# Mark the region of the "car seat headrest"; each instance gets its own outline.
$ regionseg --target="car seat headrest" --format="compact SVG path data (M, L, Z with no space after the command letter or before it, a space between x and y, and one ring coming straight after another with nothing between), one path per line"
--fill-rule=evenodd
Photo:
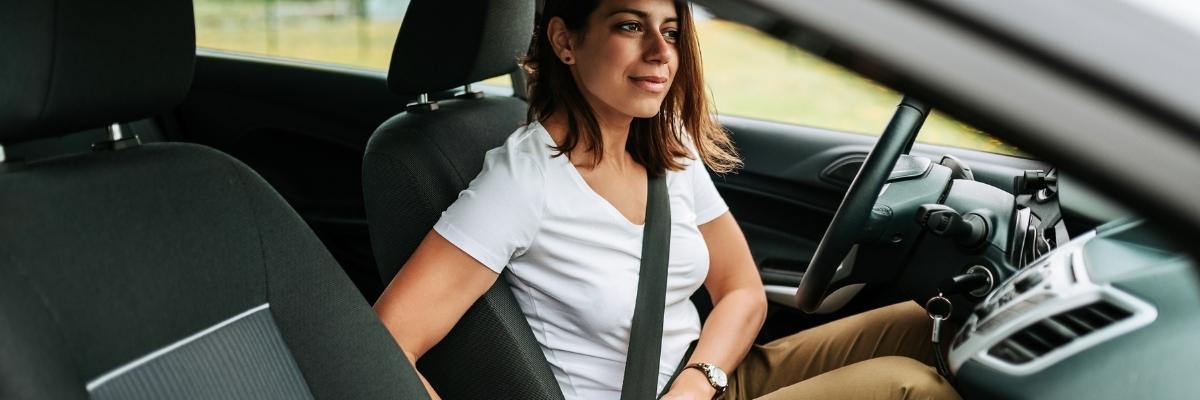
M404 17L395 45L388 74L388 85L393 92L408 95L436 92L450 89L511 72L517 67L518 58L524 55L529 45L533 32L535 0L468 0L456 1L434 0L412 0Z
M191 85L195 52L195 38L192 3L184 0L124 0L115 2L87 0L50 0L46 1L7 1L0 15L0 144L54 136L148 117L175 107L183 100Z

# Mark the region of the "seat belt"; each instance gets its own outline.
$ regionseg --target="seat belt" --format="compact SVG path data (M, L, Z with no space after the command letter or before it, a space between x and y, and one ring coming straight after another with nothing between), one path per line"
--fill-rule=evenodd
M665 173L660 176L648 175L648 190L639 279L623 382L620 400L646 400L655 398L657 386L662 339L666 287L671 231L671 215Z
M689 361L698 343L698 339L692 341L682 358L680 360L679 364L676 368L674 373L663 388L658 395L658 399L665 395L667 391L669 391L675 381L688 364Z

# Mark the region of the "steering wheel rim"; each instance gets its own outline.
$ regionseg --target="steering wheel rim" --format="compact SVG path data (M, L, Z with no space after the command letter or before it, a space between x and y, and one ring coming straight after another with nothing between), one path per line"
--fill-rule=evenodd
M832 220L815 251L808 267L804 273L795 296L797 305L805 313L814 313L820 309L837 270L857 240L870 215L870 211L874 205L900 156L908 151L929 110L927 105L906 95L874 147L867 156L862 166L851 183Z

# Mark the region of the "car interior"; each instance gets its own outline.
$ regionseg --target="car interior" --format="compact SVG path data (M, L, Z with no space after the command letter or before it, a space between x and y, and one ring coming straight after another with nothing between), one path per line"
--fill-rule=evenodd
M0 199L0 398L429 398L406 358L370 307L431 227L482 167L483 154L527 122L522 73L514 62L528 48L537 7L535 0L410 1L385 73L198 48L191 0L134 0L115 3L61 0L54 2L6 2L0 26ZM745 161L744 169L712 178L750 244L771 306L756 343L899 301L947 299L946 363L963 398L1195 397L1181 350L1192 355L1200 297L1195 262L1156 226L1129 213L1059 170L1052 161L913 141L934 105L906 96L879 137L736 116L718 115ZM444 399L562 399L557 383L505 279L499 279L441 342L418 362L418 368ZM759 24L742 9L703 2L718 17L743 21L777 37L797 37L784 25ZM693 298L704 317L712 304L702 289ZM480 82L503 74L513 77L510 88Z

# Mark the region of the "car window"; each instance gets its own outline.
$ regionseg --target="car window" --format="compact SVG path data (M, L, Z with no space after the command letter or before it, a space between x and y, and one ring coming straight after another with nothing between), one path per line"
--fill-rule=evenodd
M837 65L741 24L709 17L699 10L695 19L702 51L706 81L719 113L872 135L880 134L894 112L901 95ZM923 126L917 140L921 142L1013 155L1024 155L1018 149L966 124L935 111Z
M388 69L395 39L410 0L194 0L197 45L204 48L311 62L331 64L383 71ZM508 76L501 76L484 81L488 83L507 87L511 84Z
M288 0L194 0L197 46L206 48L383 70L387 70L394 41L409 0L314 0L310 1Z
M841 67L740 24L708 17L701 9L697 11L697 27L700 37L707 81L719 113L875 135L883 129L900 99L900 95ZM405 0L194 0L198 47L386 71L395 39L409 1ZM1007 154L1021 154L1018 149L967 125L935 112L922 129L917 141ZM509 77L503 76L484 81L490 84L509 86Z

